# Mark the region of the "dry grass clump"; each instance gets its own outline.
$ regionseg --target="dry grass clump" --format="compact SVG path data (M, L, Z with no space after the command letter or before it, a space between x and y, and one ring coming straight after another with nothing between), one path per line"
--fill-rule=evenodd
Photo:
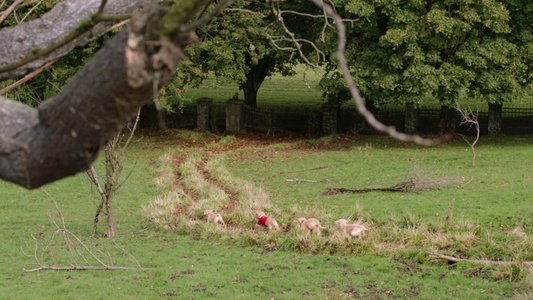
M256 217L254 213L255 210L261 210L274 217L279 221L280 212L276 209L272 207L268 194L262 189L251 183L234 176L224 167L227 157L224 155L218 155L213 157L207 162L205 167L213 178L223 185L229 188L238 195L238 202L235 203L231 210L225 212L225 218L231 225L247 227L255 222Z
M187 158L182 165L178 170L180 174L180 179L184 186L188 189L192 191L198 198L213 199L227 199L227 195L223 191L209 183L204 177L203 175L197 167L201 160L200 155L196 154L190 154Z
M177 191L170 191L162 196L157 196L149 203L141 208L142 216L154 223L158 227L167 230L171 230L176 224L177 208L181 206L186 207L189 201L185 196Z
M176 178L175 174L176 170L173 162L173 158L175 155L175 153L167 152L160 157L157 164L156 170L157 176L154 180L155 185L160 188L171 188Z

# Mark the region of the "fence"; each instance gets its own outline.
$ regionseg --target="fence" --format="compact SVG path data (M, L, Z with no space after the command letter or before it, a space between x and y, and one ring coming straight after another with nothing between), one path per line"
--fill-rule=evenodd
M264 132L269 135L278 130L301 132L311 136L316 136L322 134L322 111L318 109L310 109L304 110L288 107L277 111L267 108L256 108L243 105L242 112L244 130ZM524 106L503 106L502 111L502 132L506 134L533 134L533 106L522 105ZM346 133L373 132L373 131L353 107L344 107L338 111L337 132ZM436 107L419 107L417 113L419 126L418 131L424 134L438 133L440 129L441 109ZM182 128L191 129L196 128L196 106L184 107L181 112L169 113L164 113L164 120L169 128ZM388 125L395 126L399 131L404 131L405 113L401 108L387 108L376 111L375 115L378 120ZM212 112L212 131L225 131L225 112L221 111ZM460 116L455 112L452 118L455 130L460 133L471 134L475 133L473 128L460 124ZM481 134L486 134L488 125L488 115L487 111L476 112L480 124ZM148 116L154 113L154 109L150 107L151 114L147 113L144 107L141 119L144 127L148 127L147 123L157 124L157 118Z
M243 106L244 122L244 128L249 131L254 131L265 132L267 136L270 134L274 134L274 126L273 109L261 109L245 105Z

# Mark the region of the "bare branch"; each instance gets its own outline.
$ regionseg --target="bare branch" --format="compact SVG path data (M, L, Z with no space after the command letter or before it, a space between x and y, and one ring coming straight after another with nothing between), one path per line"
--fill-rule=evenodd
M107 0L101 0L101 2L97 12L98 15L102 15L102 14L107 3Z
M141 109L139 108L134 122L133 126L130 130L130 133L128 138L121 150L123 151L128 148L129 145L133 137L138 125L140 119L140 115Z
M480 137L480 127L477 114L478 113L474 114L470 108L462 109L457 102L455 109L460 113L462 118L460 125L466 125L470 128L474 126L476 133L476 138L472 141L465 136L461 134L459 134L463 139L470 147L473 155L472 160L472 166L476 168L476 151L475 147Z
M295 37L295 35L286 25L279 6L279 2L274 2L276 3L271 3L271 10L278 22L281 26L283 30L288 37L287 39L291 41L295 47L300 56L304 61L305 63L314 67L318 67L318 64L312 63L303 52L302 47L299 41ZM313 44L315 49L318 49L314 43L310 41L307 41L308 43ZM317 54L319 58L321 54Z
M31 269L23 269L23 271L28 273L33 272L45 270L64 271L72 271L93 270L129 270L142 271L153 270L149 268L134 267L118 266L77 266L79 265L63 266L41 265L39 267Z
M24 22L26 18L28 18L33 12L44 0L39 0L41 1L37 1L35 5L33 5L33 6L23 17L20 21L20 22Z
M28 74L19 80L11 84L0 90L0 95L4 95L19 86L24 84L30 80L34 78L45 70L49 67L54 63L56 62L56 60L52 60L41 67Z
M209 12L204 14L199 18L195 21L188 25L184 26L183 31L188 31L197 29L198 27L207 23L211 20L216 16L225 10L233 1L234 0L222 0L210 11Z
M94 184L97 188L100 195L102 195L104 194L104 190L101 184L97 173L94 167L92 165L86 172L89 178Z
M275 40L273 36L266 34L267 39L268 39L275 48L281 51L288 51L290 52L297 51L297 49L292 47L285 47L278 45L276 40Z
M134 256L117 246L120 249L126 254L131 257L138 267L120 266L115 265L112 263L106 263L99 257L98 257L90 247L86 245L84 241L66 228L64 216L59 207L56 201L52 198L56 211L61 221L61 226L50 215L50 220L55 227L56 231L50 240L50 243L54 241L55 236L58 234L62 235L70 253L73 247L76 251L76 254L85 261L86 265L80 265L73 263L63 266L57 266L45 263L42 259L39 258L39 249L40 241L34 235L30 235L34 241L34 252L33 254L37 268L23 269L24 272L34 272L44 270L54 270L58 271L75 270L149 270L149 269L141 267L138 261ZM91 265L78 248L81 246L99 265ZM70 240L72 237L75 241L74 243ZM44 248L43 253L49 251ZM103 252L96 248L96 250L103 254Z
M9 15L15 10L18 5L24 1L25 0L15 0L10 7L3 12L2 13L0 16L0 24L2 24Z

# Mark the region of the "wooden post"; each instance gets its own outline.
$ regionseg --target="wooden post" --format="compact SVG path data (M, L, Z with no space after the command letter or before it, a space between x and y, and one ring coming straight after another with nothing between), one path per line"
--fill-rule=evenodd
M201 131L209 131L211 126L210 127L211 124L210 119L211 121L212 106L213 100L210 98L200 98L198 99L197 100L197 129Z

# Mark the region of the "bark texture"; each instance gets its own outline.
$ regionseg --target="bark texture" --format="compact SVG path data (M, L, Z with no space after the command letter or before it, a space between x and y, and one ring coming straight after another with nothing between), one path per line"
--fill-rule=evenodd
M439 119L439 129L441 133L452 133L456 131L457 122L456 117L456 111L454 108L447 105L442 105L441 108Z
M256 107L257 103L257 97L258 91L263 82L274 66L275 62L274 57L269 56L265 56L258 61L256 65L251 66L249 70L246 75L246 81L242 84L242 88L244 93L245 103L250 106Z
M120 33L112 39L92 58L91 62L73 77L57 96L44 102L36 109L2 98L0 104L0 177L28 188L34 188L87 169L97 156L98 150L108 142L127 120L133 116L141 105L150 101L157 90L173 73L178 62L182 56L182 49L196 38L193 32L179 32L170 39L164 39L157 43L144 43L158 37L149 27L161 18L161 10L153 6L151 11L141 15L131 22L129 31Z
M411 134L419 132L418 131L418 124L419 120L418 115L418 110L415 103L406 103L405 106L405 110L404 129L405 133Z
M496 136L502 133L502 109L503 105L499 103L489 103L488 106L488 134L491 136Z
M8 27L0 29L0 68L29 56L33 54L40 49L44 49L63 38L80 27L85 22L98 10L101 0L65 0L57 5L51 10L38 19L23 23L14 27ZM40 67L49 61L62 56L66 54L76 46L84 44L106 32L113 23L105 22L95 26L89 31L79 36L72 42L56 50L50 55L40 58L13 70L0 73L0 80L17 77L25 74ZM108 0L103 12L104 16L112 16L130 14L147 5L150 0Z

